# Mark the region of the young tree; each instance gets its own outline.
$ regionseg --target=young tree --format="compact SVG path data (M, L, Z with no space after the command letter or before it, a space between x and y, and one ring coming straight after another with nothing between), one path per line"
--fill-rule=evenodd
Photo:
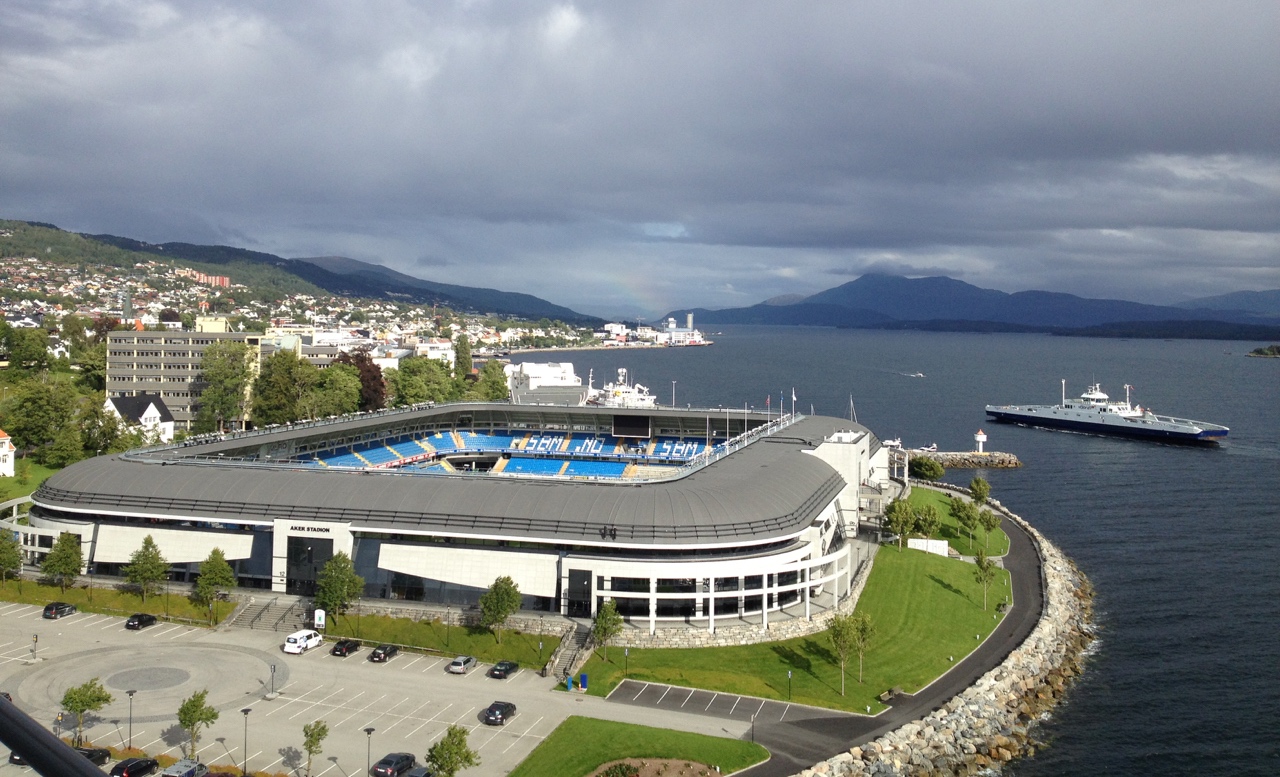
M250 379L249 352L246 343L219 339L205 349L201 364L202 386L197 404L198 413L203 415L210 428L204 431L224 431L228 422L237 427L243 421L247 391Z
M979 518L977 508L973 502L967 501L959 497L952 497L950 508L952 514L961 528L967 532L969 539L969 545L971 549L973 542L973 535L979 523Z
M974 578L977 583L982 586L984 598L983 603L983 610L987 609L988 589L995 579L997 566L994 561L987 556L984 550L979 549L975 563Z
M455 339L454 379L460 385L471 373L473 366L469 337L464 332Z
M177 713L179 725L188 735L189 741L187 752L187 757L194 757L202 728L211 725L216 722L219 717L219 712L213 707L207 704L207 688L194 693L182 702Z
M497 642L501 643L501 629L506 620L520 608L521 597L517 584L508 576L498 577L485 593L480 596L479 601L482 625L493 630Z
M973 478L970 485L970 490L972 498L974 504L980 507L986 503L990 496L990 484L983 478L979 476Z
M909 464L909 476L921 479L935 481L941 478L945 475L945 469L938 461L922 456L918 456L910 459Z
M199 576L196 581L194 591L196 601L208 607L211 623L214 615L213 606L219 595L235 587L237 583L235 572L226 560L223 552L220 548L214 547L205 561L201 563Z
M130 562L124 569L126 579L138 588L144 602L148 594L154 592L165 578L170 568L170 564L164 557L151 535L146 535L140 548L131 555Z
M905 500L899 499L890 504L885 513L885 527L898 536L898 549L901 550L908 535L914 531L916 524L916 515L909 503Z
M89 712L96 712L114 701L112 696L96 677L81 685L72 687L66 690L61 701L61 708L76 716L76 730L73 742L78 746L83 743L84 715Z
M12 531L0 531L0 583L6 582L9 576L17 576L22 567L22 561L21 548Z
M592 636L597 645L602 649L602 658L607 661L607 644L621 632L624 623L623 618L618 612L616 602L611 598L604 602L598 611L592 627Z
M304 749L307 754L306 776L311 777L312 771L312 762L314 757L322 752L323 743L329 733L329 728L325 720L317 720L303 726L304 744Z
M334 617L345 614L352 603L361 596L364 590L364 579L356 573L352 559L344 552L339 551L325 563L318 577L314 599L316 607L325 610L326 614Z
M863 682L863 665L865 654L876 634L876 630L869 613L862 612L854 614L853 631L853 648L859 658L859 683Z
M253 385L252 409L251 416L255 424L261 426L277 423L290 423L298 420L301 416L300 402L317 380L319 371L307 361L299 359L292 350L284 350L274 354L263 363L260 374Z
M1001 522L1000 516L991 510L987 509L983 509L979 514L979 521L984 531L985 539L985 546L989 548L989 543L990 533L998 528Z
M481 761L479 755L468 746L468 731L466 727L453 724L448 727L443 737L430 748L426 755L426 764L432 770L432 774L441 777L455 777L460 770L480 765Z
M933 535L938 532L941 526L941 518L936 507L931 504L926 504L916 510L916 529L927 538L932 538Z
M865 611L852 614L834 616L828 626L828 636L840 664L841 672L841 694L845 696L845 670L850 654L856 653L859 658L859 669L858 682L862 683L863 671L863 660L875 632L870 616Z
M63 532L58 538L42 563L41 568L43 574L57 582L64 594L69 583L73 586L84 565L80 537L75 534Z

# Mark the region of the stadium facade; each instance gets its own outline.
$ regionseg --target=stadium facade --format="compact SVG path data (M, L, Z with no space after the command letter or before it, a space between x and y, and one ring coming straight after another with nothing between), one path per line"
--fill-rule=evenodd
M875 511L888 478L888 453L868 429L838 418L775 415L719 409L627 409L466 403L385 411L202 439L87 460L56 473L33 496L25 545L32 562L60 531L79 534L88 566L98 573L118 574L147 534L153 536L181 579L188 579L215 546L223 550L244 585L303 595L313 592L317 573L335 552L348 553L366 580L366 596L471 606L497 576L510 575L520 587L526 608L588 618L610 597L631 622L696 621L714 630L716 620L764 614L819 597L836 602L848 592L854 568L850 542L863 512Z

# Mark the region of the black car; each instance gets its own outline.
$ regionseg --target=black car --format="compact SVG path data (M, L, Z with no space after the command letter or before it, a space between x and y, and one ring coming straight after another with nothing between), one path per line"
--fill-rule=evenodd
M360 641L349 639L345 639L337 641L331 650L331 654L335 656L348 656L356 652L360 649L361 645Z
M516 706L513 702L495 701L484 711L483 718L484 722L489 725L504 725L517 714Z
M373 650L370 656L370 661L375 662L386 662L398 654L398 646L384 644L377 647Z
M139 630L148 626L153 625L158 621L155 615L144 613L137 613L130 616L125 623L125 629Z
M53 602L46 605L43 611L43 618L48 619L57 619L77 612L76 606L63 602Z
M118 763L110 772L112 777L141 777L155 773L159 767L158 761L150 758L128 758Z
M416 765L416 758L411 753L390 753L370 768L370 776L375 777L399 777Z
M21 755L15 751L11 751L8 761L10 764L21 765L27 765L27 763Z
M105 765L110 759L110 752L107 748L87 747L75 747L74 749L86 757L91 762L96 765Z
M488 673L490 677L497 679L507 679L515 675L519 670L519 666L516 662L508 661L499 661Z

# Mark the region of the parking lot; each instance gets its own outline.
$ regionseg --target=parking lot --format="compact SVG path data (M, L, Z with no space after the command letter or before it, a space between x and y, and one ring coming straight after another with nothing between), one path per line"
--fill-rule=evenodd
M198 755L205 763L240 764L248 753L249 769L301 774L307 758L302 750L302 725L320 718L328 722L331 732L313 766L313 774L341 777L366 773L366 758L376 760L388 752L412 752L419 760L451 723L466 726L483 763L466 775L502 775L510 771L570 713L725 736L742 737L750 725L735 713L726 719L691 709L609 703L602 699L553 690L553 682L525 669L505 681L487 677L485 663L464 676L445 673L448 658L403 652L385 664L370 663L367 647L348 657L329 656L328 645L301 655L282 654L283 633L239 630L213 631L161 622L137 632L125 630L123 617L79 613L56 620L43 620L40 606L0 603L0 690L10 691L19 707L52 729L66 731L72 720L57 721L63 691L97 676L114 696L113 703L86 722L86 737L96 744L122 747L130 741L149 752L177 755L186 735L176 726L176 711L183 699L204 688L209 690L208 703L220 711L220 719L201 736ZM505 727L485 726L480 713L495 699L516 703L519 712ZM30 773L28 768L2 763L0 776ZM135 690L131 708L125 690ZM267 701L273 688L279 697Z

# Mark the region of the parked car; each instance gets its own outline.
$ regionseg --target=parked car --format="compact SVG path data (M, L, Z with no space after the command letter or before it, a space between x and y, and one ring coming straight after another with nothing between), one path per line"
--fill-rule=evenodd
M144 613L135 613L128 618L125 623L125 628L132 630L139 630L156 623L157 619L155 615Z
M197 761L190 759L182 759L167 768L161 773L161 777L205 777L210 773L208 767Z
M349 639L346 639L337 641L331 650L331 654L337 656L348 656L356 652L360 649L361 645L360 641Z
M11 751L8 761L10 764L21 765L27 765L27 763L21 755L15 751Z
M74 605L63 602L53 602L46 605L43 611L43 618L48 619L56 619L76 613L77 609Z
M118 763L109 773L114 777L143 777L154 774L159 766L158 761L150 758L128 758Z
M383 644L378 646L371 652L369 660L373 662L386 662L398 654L398 648L394 645Z
M477 659L473 656L458 656L447 666L446 671L455 674L466 674L477 665Z
M315 630L304 629L289 635L283 645L283 652L291 654L301 654L312 648L319 646L323 643L323 637Z
M411 753L390 753L383 758L370 768L370 776L375 777L400 777L416 765L416 758Z
M496 679L507 679L515 675L519 670L519 666L516 662L508 661L499 661L488 673L489 676Z
M502 701L494 701L485 711L483 717L484 722L489 725L504 725L517 714L516 706L514 703Z
M111 757L110 751L106 748L88 747L75 747L74 749L86 757L93 764L101 766L110 761Z
M418 766L409 770L405 775L405 777L433 777L433 773L429 767L425 766Z

